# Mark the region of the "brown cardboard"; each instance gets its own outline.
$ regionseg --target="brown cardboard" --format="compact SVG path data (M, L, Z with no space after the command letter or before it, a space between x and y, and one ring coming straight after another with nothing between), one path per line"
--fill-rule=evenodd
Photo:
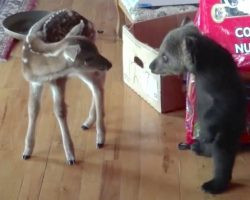
M183 90L183 82L181 78L177 76L172 76L162 77L159 75L152 74L149 68L149 65L158 54L157 50L166 34L172 29L178 27L185 16L194 17L195 13L191 12L192 13L186 13L169 16L164 17L132 24L128 26L123 26L123 81L159 112L163 113L185 108L185 94Z

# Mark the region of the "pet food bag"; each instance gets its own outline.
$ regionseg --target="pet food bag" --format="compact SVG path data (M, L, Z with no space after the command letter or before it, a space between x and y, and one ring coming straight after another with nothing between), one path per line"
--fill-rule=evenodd
M197 14L195 21L196 24L202 33L206 35L216 41L220 44L225 48L230 51L234 58L240 70L250 71L250 23L249 25L250 17L250 0L200 0L199 8Z
M245 74L250 72L250 0L200 0L199 9L195 19L195 23L201 32L219 43L231 53L238 67L241 74ZM195 77L191 74L187 74L187 87L186 110L186 144L178 146L182 148L189 145L199 136L199 131L200 131L195 108L196 101L195 82ZM249 102L248 105L248 113L246 130L241 139L241 143L250 143L250 133L249 129L250 125L250 78L245 85Z

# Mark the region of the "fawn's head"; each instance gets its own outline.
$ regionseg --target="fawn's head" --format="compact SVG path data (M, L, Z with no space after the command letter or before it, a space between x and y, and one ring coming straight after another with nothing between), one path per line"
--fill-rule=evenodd
M87 70L109 70L112 66L111 62L105 58L105 57L100 54L95 44L88 39L83 37L70 37L72 38L68 38L69 46L65 49L64 54L64 56L68 61L70 63L75 67L79 67L83 68Z

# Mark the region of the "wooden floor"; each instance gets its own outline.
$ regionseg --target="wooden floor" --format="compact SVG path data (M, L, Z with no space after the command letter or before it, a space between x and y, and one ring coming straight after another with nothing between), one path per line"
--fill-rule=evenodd
M67 85L66 100L68 107L68 122L76 151L77 165L71 167L66 164L61 140L58 127L52 111L51 101L51 95L47 87L43 94L43 103L38 121L35 150L32 158L26 162L21 159L27 122L27 115L26 108L28 92L27 82L22 78L20 63L20 43L15 49L10 60L0 64L0 164L0 200L100 200L206 200L210 199L223 200L245 200L250 199L250 154L246 152L238 155L234 171L231 190L222 195L214 196L203 193L200 189L200 184L212 176L212 160L198 157L187 151L177 151L177 144L185 139L184 120L184 111L162 115L158 113L140 98L122 82L122 72L121 41L115 39L116 14L113 0L40 0L36 9L44 9L53 10L63 8L73 8L95 23L96 29L103 30L103 34L98 36L97 44L101 52L112 61L113 67L108 73L105 98L106 113L107 139L105 147L98 151L95 146L95 130L93 129L83 132L80 127L87 114L90 103L90 91L78 80L70 80Z

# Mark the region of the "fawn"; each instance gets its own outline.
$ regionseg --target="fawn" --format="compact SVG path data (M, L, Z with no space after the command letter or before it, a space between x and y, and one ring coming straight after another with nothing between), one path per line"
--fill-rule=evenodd
M24 77L29 83L30 87L28 107L28 126L25 141L25 145L23 153L23 159L29 159L33 151L35 140L35 126L40 106L41 92L45 83L49 84L51 89L54 105L54 112L60 128L64 149L67 161L71 165L75 164L75 158L73 144L69 132L66 120L66 110L64 102L64 85L67 77L75 76L87 84L92 93L92 101L88 117L84 122L82 126L83 129L87 129L96 123L96 144L99 149L104 145L105 139L104 110L104 100L103 102L105 75L107 70L111 68L112 64L98 52L97 48L93 42L87 38L79 34L85 26L82 21L71 29L63 39L57 42L47 43L42 39L42 32L41 30L46 21L50 20L53 16L53 13L44 17L33 25L26 36L23 46L22 69Z

